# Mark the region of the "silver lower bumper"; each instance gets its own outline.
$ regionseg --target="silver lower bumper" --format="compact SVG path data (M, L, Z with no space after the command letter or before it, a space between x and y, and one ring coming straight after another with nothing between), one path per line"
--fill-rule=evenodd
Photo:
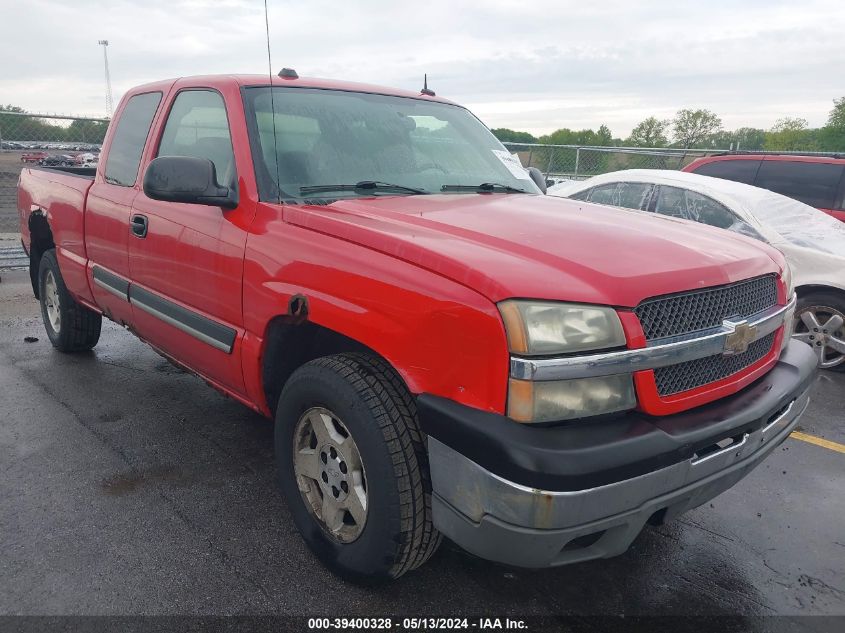
M788 436L809 403L809 392L804 392L767 426L737 438L730 444L703 455L630 479L590 489L564 492L538 490L508 481L488 471L434 438L427 439L432 477L434 522L438 529L465 549L483 558L522 567L547 567L618 555L626 550L650 518L670 519L704 503L731 487L755 467Z

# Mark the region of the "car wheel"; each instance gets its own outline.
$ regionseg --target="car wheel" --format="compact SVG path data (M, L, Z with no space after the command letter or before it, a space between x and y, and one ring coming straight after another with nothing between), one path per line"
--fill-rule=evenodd
M845 372L845 299L836 292L810 292L799 297L795 316L793 337L806 343L812 347L819 359L819 366L824 369Z
M347 579L368 582L396 578L424 563L436 550L442 538L432 524L431 493L427 456L417 421L415 401L396 372L380 358L356 354L344 354L315 359L295 371L285 385L277 408L275 439L279 482L297 528L310 548L325 565Z
M43 321L49 338L53 346L61 352L77 352L91 350L100 338L102 319L101 315L80 304L70 295L63 281L54 249L45 251L40 261L39 270L39 296Z

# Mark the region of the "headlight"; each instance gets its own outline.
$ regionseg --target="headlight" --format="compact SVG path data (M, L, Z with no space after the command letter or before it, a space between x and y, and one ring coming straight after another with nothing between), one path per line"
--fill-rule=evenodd
M531 423L558 421L580 418L632 409L637 405L632 375L626 374L609 376L557 381L545 381L537 382L510 378L508 400L508 417L518 422Z
M498 304L506 329L510 351L515 354L530 356L568 353L624 346L626 341L620 320L612 308L561 303L518 300L508 300Z
M505 325L510 353L523 356L538 356L593 351L625 346L626 340L620 320L615 310L607 307L525 300L507 300L498 305ZM508 401L508 416L517 422L530 423L568 420L627 410L636 407L636 399L632 376L625 374L555 381L534 381L511 378L509 382Z

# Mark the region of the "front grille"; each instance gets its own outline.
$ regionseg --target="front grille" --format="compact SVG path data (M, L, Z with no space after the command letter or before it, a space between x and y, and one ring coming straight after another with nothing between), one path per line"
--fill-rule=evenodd
M775 276L769 275L728 285L649 299L639 304L634 311L641 322L647 341L699 331L722 325L723 320L729 318L745 318L777 304L777 285Z
M665 367L654 369L655 378L659 395L663 397L693 389L728 377L750 366L764 358L771 350L774 342L776 331L750 344L747 350L740 354L729 356L716 355Z

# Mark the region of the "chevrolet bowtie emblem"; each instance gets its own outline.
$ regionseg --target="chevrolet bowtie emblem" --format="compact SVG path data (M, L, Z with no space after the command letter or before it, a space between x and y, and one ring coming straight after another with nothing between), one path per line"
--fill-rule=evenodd
M723 327L727 330L728 334L725 339L723 351L724 356L740 354L746 351L751 343L756 339L757 328L746 321L739 321L723 320Z

